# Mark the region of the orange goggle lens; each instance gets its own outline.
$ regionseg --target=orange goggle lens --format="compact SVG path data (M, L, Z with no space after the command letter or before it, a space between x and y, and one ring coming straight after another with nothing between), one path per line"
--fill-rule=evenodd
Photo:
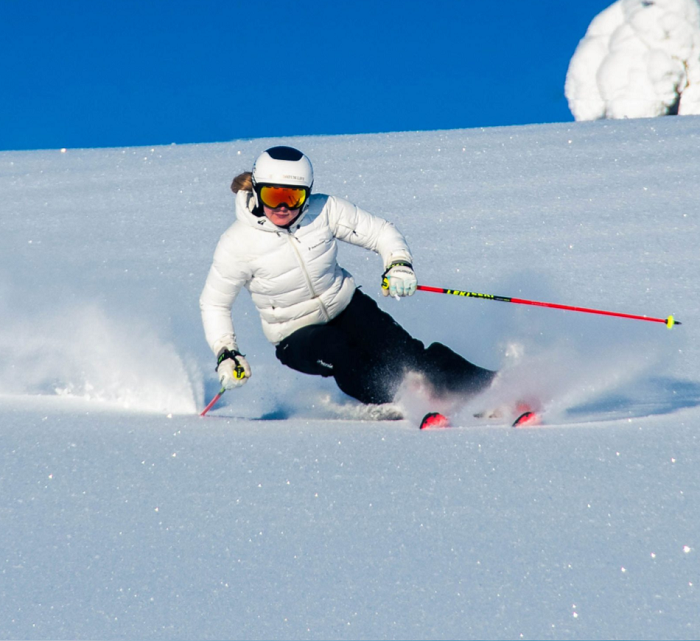
M284 205L291 209L297 209L302 207L307 198L308 191L304 188L299 188L275 186L262 186L259 191L259 195L263 205L273 209Z

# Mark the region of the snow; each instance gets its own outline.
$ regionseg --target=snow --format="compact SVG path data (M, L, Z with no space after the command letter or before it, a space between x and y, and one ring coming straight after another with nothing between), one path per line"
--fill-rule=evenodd
M0 351L0 637L13 639L464 638L697 638L700 633L700 479L700 329L698 226L700 117L676 119L608 121L473 130L233 141L223 144L117 149L54 150L0 153ZM218 237L234 217L229 181L265 148L281 143L299 146L314 162L317 190L345 197L397 223L411 243L420 283L658 317L672 314L684 324L669 331L665 325L425 293L398 302L380 295L381 261L370 253L344 245L340 259L366 291L423 341L441 340L484 367L504 367L509 390L496 390L480 404L500 403L502 393L533 394L546 404L546 426L519 430L472 416L476 403L455 415L456 429L421 433L410 421L366 422L329 381L293 373L277 363L246 293L233 307L239 341L254 371L250 384L225 394L207 419L196 414L217 391L213 358L204 340L197 303Z
M700 5L697 0L618 0L594 18L571 59L565 83L565 93L576 121L608 118L612 119L652 117L669 114L690 115L700 114Z

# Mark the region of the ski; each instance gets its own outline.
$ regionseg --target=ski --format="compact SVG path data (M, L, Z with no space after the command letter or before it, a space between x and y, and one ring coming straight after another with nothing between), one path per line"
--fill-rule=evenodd
M449 420L446 416L438 412L430 412L423 417L419 427L420 430L431 429L438 429L450 427Z
M512 424L513 428L532 426L537 426L542 424L540 416L536 412L530 411L526 411L519 416L518 416Z

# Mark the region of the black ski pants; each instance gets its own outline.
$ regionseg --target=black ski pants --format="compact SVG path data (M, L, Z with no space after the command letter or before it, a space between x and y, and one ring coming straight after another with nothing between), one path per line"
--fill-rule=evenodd
M406 373L411 370L425 375L439 394L451 392L468 395L477 393L489 385L496 372L476 366L440 343L432 343L427 349L422 342L414 338L368 296L357 289L347 308L337 317L325 324L302 327L276 346L276 356L285 365L302 373L327 377L333 376L339 388L348 395L364 403L384 403L392 401Z

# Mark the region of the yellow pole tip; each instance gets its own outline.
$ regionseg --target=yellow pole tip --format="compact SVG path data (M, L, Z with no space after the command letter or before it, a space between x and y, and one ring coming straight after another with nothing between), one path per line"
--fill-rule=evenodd
M666 324L669 329L673 328L673 327L676 323L673 316L672 315L668 317L667 320Z

